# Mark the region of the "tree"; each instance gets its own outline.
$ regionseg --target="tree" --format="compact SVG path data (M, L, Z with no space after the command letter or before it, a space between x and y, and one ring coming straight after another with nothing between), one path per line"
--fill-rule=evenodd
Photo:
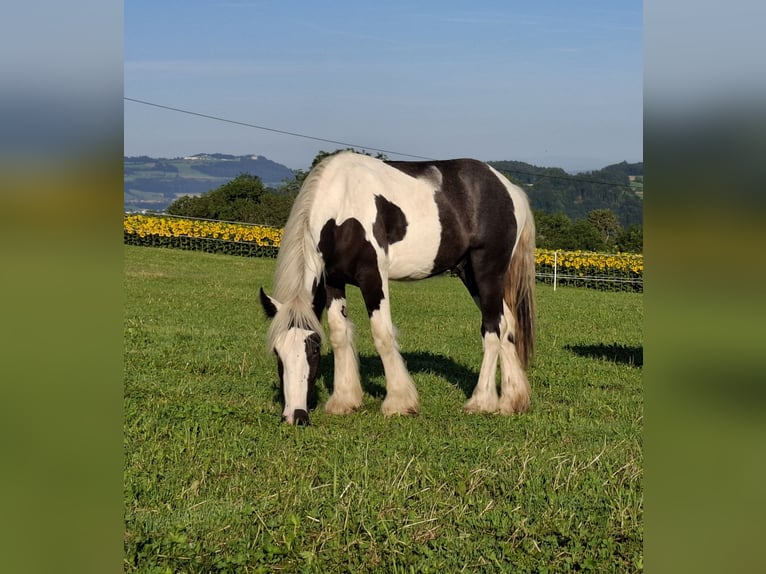
M269 226L282 227L286 224L289 215L294 201L297 194L293 193L268 193L263 196L260 206L259 222Z
M628 252L641 253L643 250L643 227L636 225L631 225L628 229L621 232L616 239L615 245L618 250L622 252Z
M534 214L537 235L536 240L537 247L548 249L603 251L606 247L599 232L590 221L582 219L573 222L564 214L560 212L550 215L536 210Z
M564 244L570 243L570 234L571 222L565 214L560 212L551 215L540 211L535 211L534 215L536 227L536 245L541 248L548 249L556 249L564 248Z
M210 208L208 204L208 199L205 195L199 196L194 196L186 195L180 197L175 200L166 208L166 212L172 215L200 218L209 218Z
M609 248L613 246L617 236L622 230L619 222L615 214L609 209L598 209L590 211L587 215L587 220L599 233L605 247Z
M278 190L279 193L285 195L291 195L296 196L309 172L299 169L294 171L294 175L290 178L286 178L282 183Z
M264 223L258 219L263 215L258 207L267 191L258 177L247 173L243 173L220 187L198 196L183 196L171 203L166 210L170 214L211 219L257 223Z
M569 243L562 246L563 249L594 251L603 251L606 247L598 230L587 220L578 220L572 224L570 231Z

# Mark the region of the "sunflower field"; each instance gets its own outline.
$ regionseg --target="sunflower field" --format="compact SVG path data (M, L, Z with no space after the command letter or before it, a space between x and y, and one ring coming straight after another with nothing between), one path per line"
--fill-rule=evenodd
M253 257L275 257L281 241L283 229L251 224L184 218L162 215L124 214L124 243L142 246L167 247ZM603 253L536 249L536 272L538 281L551 284L555 281L557 285L587 287L601 290L618 291L643 291L643 255L631 253Z
M602 290L617 291L643 291L643 255L634 253L601 253L582 251L569 251L536 249L536 273L539 281L560 285L583 286Z
M159 247L168 247L244 256L275 257L282 237L283 229L271 227L241 223L185 218L161 215L124 214L124 243L133 245Z

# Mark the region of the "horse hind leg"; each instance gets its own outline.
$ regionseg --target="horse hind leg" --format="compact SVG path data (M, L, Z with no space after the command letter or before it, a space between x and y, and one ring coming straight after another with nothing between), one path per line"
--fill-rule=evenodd
M464 406L464 410L469 413L494 412L498 409L498 397L496 381L497 366L498 358L501 352L501 341L497 324L502 297L498 287L500 282L484 279L480 288L473 264L474 260L481 265L482 261L477 259L479 255L473 254L471 258L463 262L457 269L458 274L477 306L482 312L482 342L484 352L478 381L470 398Z
M497 333L484 331L483 344L484 352L478 381L472 395L465 405L464 410L469 413L494 412L498 409L498 398L496 382L497 364L501 346L499 337Z
M347 316L345 293L341 290L328 288L328 322L331 343L334 355L334 375L333 392L325 406L325 411L331 414L348 414L358 409L362 403L362 391L360 380L357 354L353 344L353 325Z
M514 342L516 323L511 311L504 301L503 306L503 317L501 324L500 356L501 372L501 394L498 409L501 414L509 414L526 412L530 404L530 387L527 377L517 353Z

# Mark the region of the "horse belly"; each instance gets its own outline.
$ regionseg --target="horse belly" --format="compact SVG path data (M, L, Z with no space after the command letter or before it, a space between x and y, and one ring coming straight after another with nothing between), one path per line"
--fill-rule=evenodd
M391 185L390 190L386 198L401 209L407 222L405 235L401 240L389 244L386 256L388 272L390 279L412 280L425 278L431 275L442 238L442 228L433 189L428 182L403 177L403 181ZM396 177L402 177L397 172Z
M389 278L397 280L413 280L425 278L432 274L435 259L438 251L440 240L440 230L430 229L430 225L422 224L415 229L409 229L406 237L402 241L390 245L387 257Z

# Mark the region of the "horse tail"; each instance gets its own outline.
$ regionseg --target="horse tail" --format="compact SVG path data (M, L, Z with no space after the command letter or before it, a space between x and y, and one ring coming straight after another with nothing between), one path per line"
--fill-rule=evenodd
M532 214L525 200L523 217L516 217L523 221L506 275L504 294L504 299L515 321L514 343L521 363L524 368L528 366L531 360L534 348L535 328L535 300L534 296L535 276L535 226ZM517 205L517 211L522 206Z

